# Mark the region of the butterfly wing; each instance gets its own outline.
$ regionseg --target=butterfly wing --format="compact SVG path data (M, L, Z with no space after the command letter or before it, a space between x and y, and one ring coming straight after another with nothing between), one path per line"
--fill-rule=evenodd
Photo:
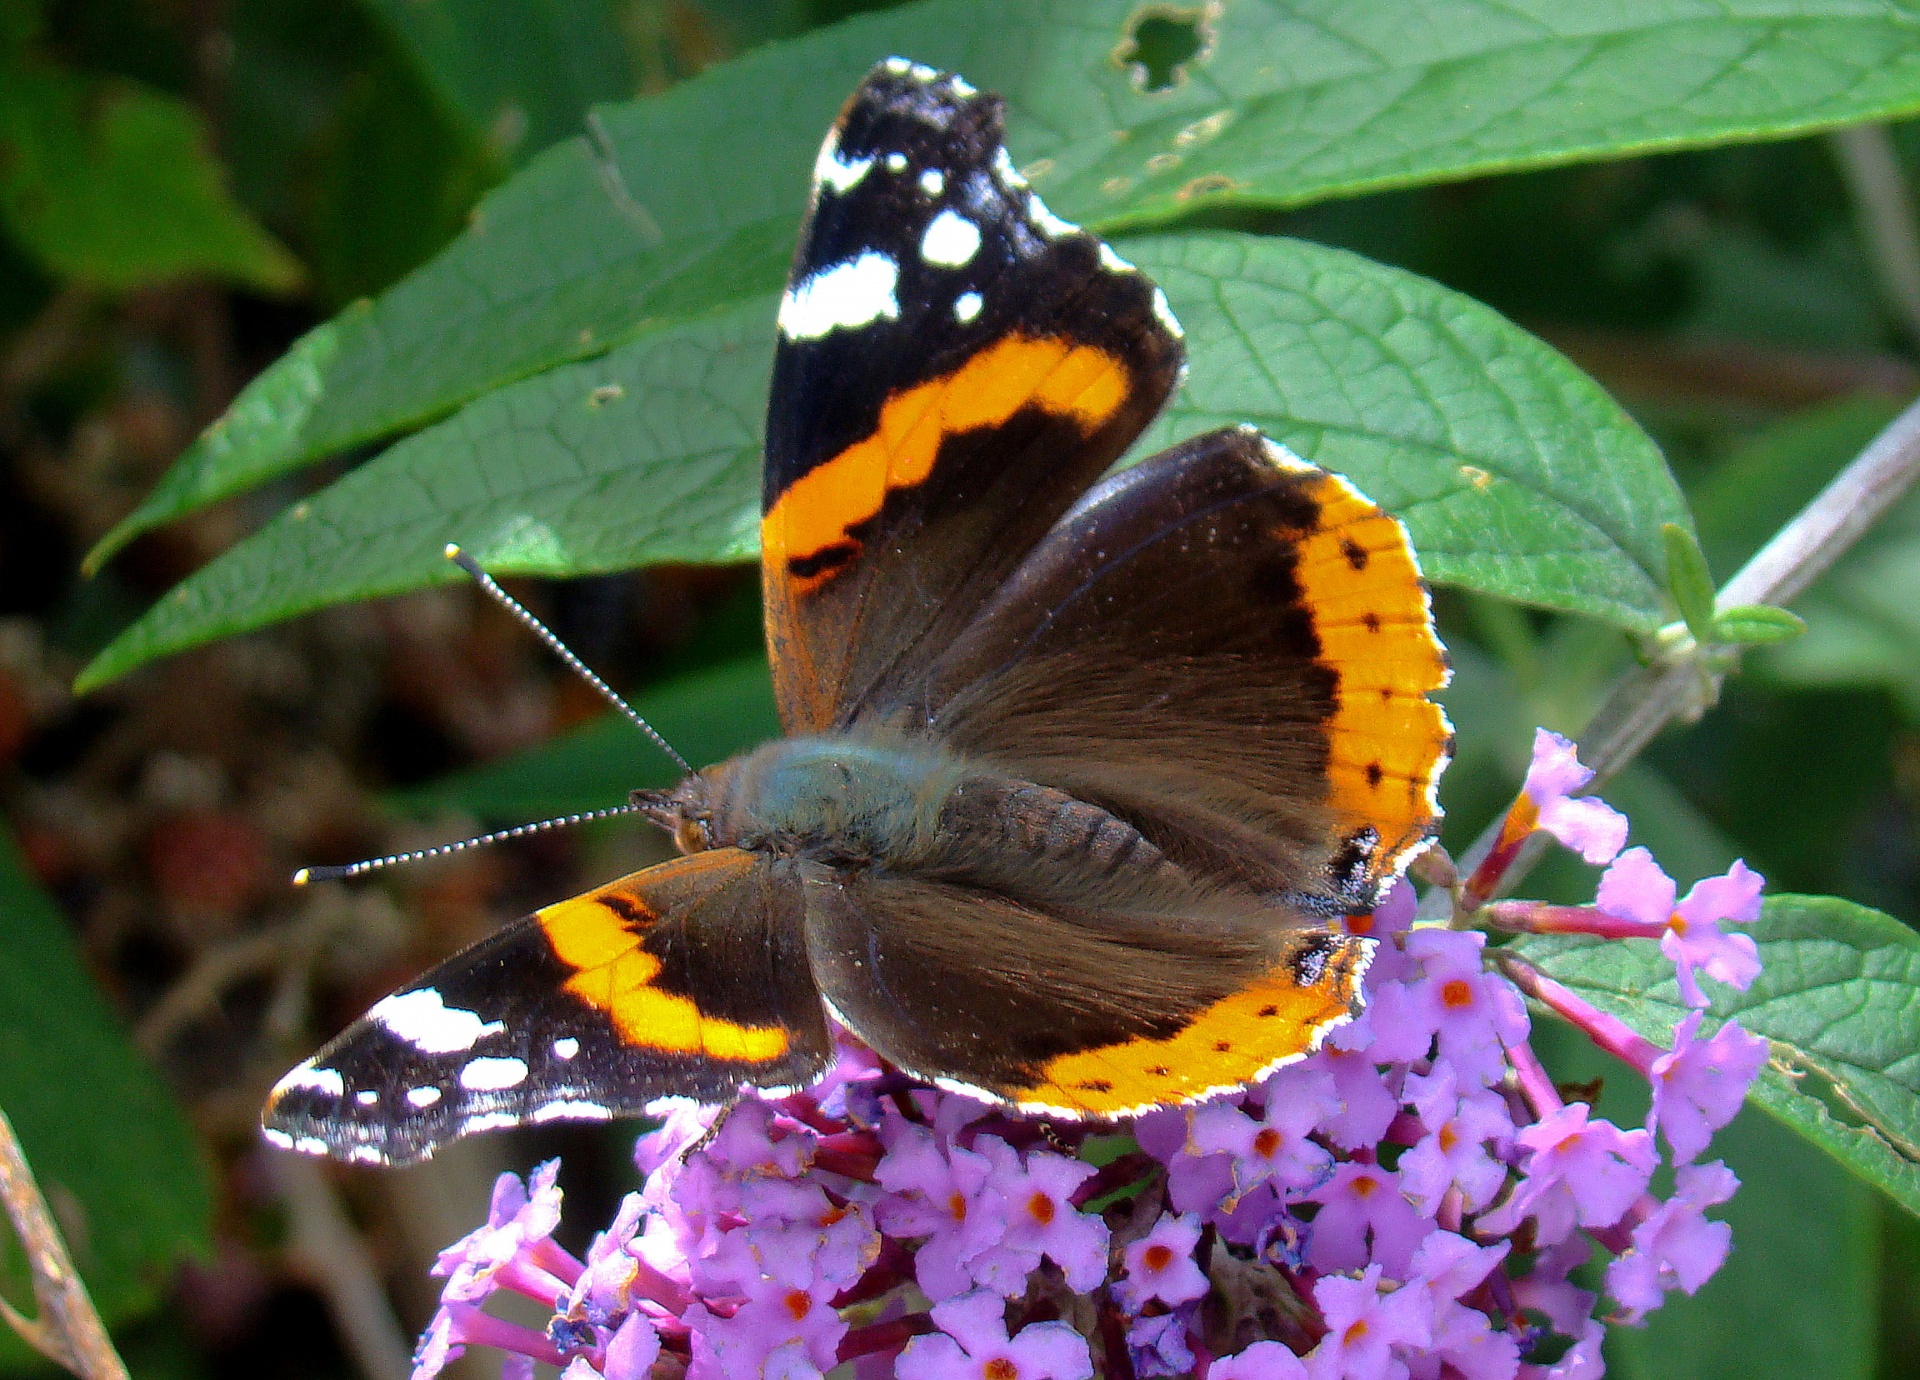
M1182 367L1178 331L1157 289L1093 237L1051 216L1013 170L1002 142L1001 101L953 78L895 60L876 67L849 101L817 160L811 201L781 312L768 416L761 537L767 632L781 717L790 734L832 728L875 700L893 700L1086 487L1112 464L1162 405Z
M1434 790L1451 750L1451 727L1427 694L1447 683L1448 663L1432 626L1428 597L1404 529L1344 481L1241 427L1204 435L1102 481L1058 523L933 666L926 712L942 737L964 753L1102 805L1133 824L1172 858L1202 874L1343 909L1366 908L1434 834L1440 813Z
M1274 913L1216 897L1142 896L1134 906L1081 907L1058 899L1046 902L872 869L809 881L808 947L817 982L836 1015L874 1049L903 1069L944 1087L1059 1116L1119 1117L1236 1088L1308 1053L1358 1008L1371 941L1278 923Z
M652 1101L677 1096L724 1104L744 1085L765 1090L801 1088L825 1070L831 1050L820 1002L806 963L800 885L791 865L737 849L720 849L668 862L537 912L456 955L417 983L388 996L274 1088L262 1119L269 1138L284 1146L374 1163L411 1163L463 1134L518 1124L637 1115Z

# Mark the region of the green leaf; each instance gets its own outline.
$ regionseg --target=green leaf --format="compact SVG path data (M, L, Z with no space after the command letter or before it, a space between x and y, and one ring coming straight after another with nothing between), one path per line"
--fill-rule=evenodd
M10 838L0 832L0 990L0 1105L11 1119L95 1303L110 1326L153 1308L173 1264L185 1253L204 1254L210 1239L212 1196L206 1165L179 1108L156 1073L135 1052L87 973L60 914L31 882ZM25 1258L13 1237L0 1228L0 1274L12 1299L30 1298ZM0 1367L21 1363L30 1355L10 1331L0 1328Z
M1720 611L1715 615L1710 631L1712 641L1725 644L1763 645L1787 641L1803 635L1807 628L1806 622L1791 611L1769 605L1739 605Z
M1192 369L1185 389L1138 453L1214 426L1251 420L1313 460L1344 472L1408 523L1429 575L1438 580L1646 630L1661 622L1661 523L1687 521L1683 502L1653 444L1599 388L1554 352L1489 310L1417 276L1302 241L1215 234L1142 238L1129 244L1140 265L1162 282L1187 327ZM743 307L502 389L397 446L282 516L178 586L88 667L79 684L90 688L148 659L341 600L391 593L453 578L439 552L454 540L493 570L562 576L656 562L750 559L757 543L759 441L768 373L770 298Z
M1831 897L1784 895L1766 898L1761 919L1748 929L1759 945L1764 971L1745 994L1711 982L1714 1018L1738 1017L1743 1027L1771 1041L1773 1057L1750 1095L1754 1102L1915 1213L1920 1213L1920 935L1888 915ZM1551 976L1659 1043L1667 1043L1684 1010L1668 963L1652 941L1604 941L1582 936L1528 936L1516 941L1516 951Z
M394 798L394 804L411 812L456 807L485 819L507 823L584 812L620 803L632 789L667 786L678 780L678 770L622 716L613 712L549 742L495 762L439 780ZM689 761L701 767L781 735L770 675L764 657L755 656L692 672L650 689L632 700L634 707Z
M1188 333L1190 372L1181 393L1136 449L1143 454L1212 427L1251 421L1313 462L1350 476L1368 495L1406 522L1427 576L1441 582L1648 631L1661 622L1662 524L1691 525L1683 499L1654 443L1602 389L1563 357L1492 310L1423 278L1307 242L1216 234L1155 236L1126 242L1126 254L1162 285Z
M297 285L302 272L293 258L228 196L197 110L183 101L133 82L83 77L29 59L0 68L0 219L12 235L52 272L108 289L122 289L202 273L274 292Z
M1167 221L1206 205L1287 206L1387 187L1628 152L1767 137L1920 108L1920 18L1896 0L1807 0L1786 12L1769 0L1249 0L1195 9L1197 49L1157 91L1136 65L1116 60L1146 13L1133 0L1084 0L1070 9L1012 0L927 0L767 46L657 97L601 110L588 138L566 141L538 158L482 206L472 231L352 324L336 321L327 365L310 385L294 389L271 370L254 387L295 408L275 411L262 426L231 421L219 447L193 447L179 466L187 471L104 540L97 562L139 531L351 445L417 427L497 387L779 287L814 152L835 107L882 53L903 53L961 70L1007 99L1014 155L1060 213L1109 232ZM238 405L257 425L263 410L251 395Z
M1698 643L1709 642L1714 631L1714 586L1705 557L1694 534L1678 523L1667 523L1662 526L1666 556L1667 587L1680 611L1688 629Z
M501 158L514 161L580 131L582 117L591 105L633 95L636 87L620 29L621 7L615 0L571 0L562 4L530 4L523 0L370 0L371 7L396 35L439 99Z

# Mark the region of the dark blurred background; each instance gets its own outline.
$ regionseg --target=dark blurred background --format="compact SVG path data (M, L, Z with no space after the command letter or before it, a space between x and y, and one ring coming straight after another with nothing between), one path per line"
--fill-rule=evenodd
M580 761L539 747L601 711L520 629L465 588L339 609L166 661L77 701L67 689L80 666L152 600L286 503L344 471L355 455L144 536L91 580L78 561L249 379L311 326L407 273L457 233L478 197L603 102L659 90L735 53L864 8L825 0L580 0L574 5L372 0L0 0L0 810L32 884L53 899L100 991L187 1114L216 1224L202 1259L141 1285L163 1308L122 1333L136 1376L394 1375L432 1305L431 1254L479 1221L492 1173L564 1151L573 1243L632 1185L625 1137L587 1132L484 1139L421 1171L337 1174L264 1156L253 1133L261 1094L279 1072L390 986L511 916L656 857L659 843L631 828L582 829L344 887L294 892L292 869L456 837L570 797L551 783ZM1345 246L1472 293L1555 344L1612 390L1660 440L1697 509L1704 546L1722 580L1919 390L1920 290L1879 252L1863 192L1920 174L1920 129L1833 136L1576 167L1364 198L1229 225ZM1800 604L1811 635L1751 660L1715 711L1664 736L1611 793L1682 884L1743 855L1779 889L1838 893L1920 923L1920 503L1909 501ZM1826 1375L1915 1375L1920 1237L1885 1204L1792 1143L1781 1191L1835 1219L1833 1261L1782 1235L1777 1217L1738 1227L1735 1282L1758 1319L1789 1315L1796 1290L1816 1300L1801 1329ZM1632 652L1617 632L1445 591L1440 610L1461 671L1450 700L1463 752L1448 781L1449 843L1462 848L1511 792L1534 723L1575 731ZM769 727L727 689L759 644L755 575L747 569L660 569L619 577L513 587L617 687L706 686L693 711L725 719L718 742ZM26 156L131 112L88 179L123 178L201 216L196 232L101 221L84 180ZM1679 1319L1703 1298L1616 1358L1624 1374L1716 1374ZM1591 877L1572 867L1538 875L1534 887L1575 899ZM1849 1314L1802 1280L1824 1270L1858 1300ZM618 802L619 767L646 748L592 756ZM0 914L0 966L26 960ZM83 1223L82 1261L115 1224Z

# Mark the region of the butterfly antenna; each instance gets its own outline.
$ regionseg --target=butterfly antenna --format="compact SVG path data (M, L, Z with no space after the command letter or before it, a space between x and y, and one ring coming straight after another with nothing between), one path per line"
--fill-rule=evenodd
M485 845L593 821L639 813L650 807L645 804L628 804L552 818L493 832L451 843L361 861L345 865L312 866L300 869L292 878L294 886L303 886L316 882L348 879L393 866L454 854Z
M504 590L480 565L475 559L455 544L448 543L443 553L472 578L485 593L509 612L606 700L632 722L686 774L694 772L692 766L666 741L662 735L603 680L589 668L550 630L531 612Z

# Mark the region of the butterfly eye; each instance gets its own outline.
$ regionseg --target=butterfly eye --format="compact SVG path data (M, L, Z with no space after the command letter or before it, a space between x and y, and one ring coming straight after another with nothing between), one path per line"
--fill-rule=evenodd
M674 843L681 854L691 854L708 850L713 846L704 820L680 816L675 823L673 834Z

